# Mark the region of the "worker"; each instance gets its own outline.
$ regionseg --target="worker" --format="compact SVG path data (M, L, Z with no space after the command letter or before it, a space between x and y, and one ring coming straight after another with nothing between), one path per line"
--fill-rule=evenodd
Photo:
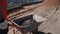
M6 20L7 18L7 7L6 9L7 5L6 0L0 0L0 34L7 34L8 32L8 25Z
M2 16L3 16L2 12L0 10L0 34L7 34L8 30L8 25L6 21Z

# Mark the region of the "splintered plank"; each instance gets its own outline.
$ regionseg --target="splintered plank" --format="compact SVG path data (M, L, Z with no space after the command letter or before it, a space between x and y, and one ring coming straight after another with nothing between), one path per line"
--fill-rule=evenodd
M46 22L45 23L44 25L40 27L40 31L49 32L53 34L60 34L60 8L58 8L54 15L50 18L51 19Z

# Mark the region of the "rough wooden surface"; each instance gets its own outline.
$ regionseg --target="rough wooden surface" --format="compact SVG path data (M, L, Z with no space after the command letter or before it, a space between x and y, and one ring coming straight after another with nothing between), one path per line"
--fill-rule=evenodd
M53 15L52 13L52 15L50 18L46 18L50 20L43 22L43 25L42 23L39 29L39 30L47 33L48 32L52 33L53 34L60 34L60 8L58 7L56 11L55 11Z
M60 4L60 0L45 0L45 1L42 5L41 7L40 5L41 10L39 10L39 12L37 14L42 16L46 18L47 20L42 23L39 27L39 31L42 31L46 33L59 34L60 34L60 6L59 8ZM54 8L53 9L53 7L54 7ZM43 13L42 14L42 12L43 12Z

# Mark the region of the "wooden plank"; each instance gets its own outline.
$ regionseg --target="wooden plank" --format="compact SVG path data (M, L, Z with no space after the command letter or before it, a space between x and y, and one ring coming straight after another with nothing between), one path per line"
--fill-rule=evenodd
M53 34L60 34L60 8L58 8L58 9L55 13L51 18L49 18L51 19L46 22L45 23L42 27L41 25L39 29L41 30L39 31L43 31L47 33L48 32L52 33Z
M45 18L46 19L40 26L44 26L45 23L48 22L53 15L53 13L54 15L57 9L59 8L55 7L50 7L44 8L40 7L38 11L37 9L38 12L34 14L36 14L39 15ZM39 27L39 28L40 28L41 27Z
M48 18L55 13L55 12L57 8L58 7L51 7L53 8L49 7L45 8L44 7L40 7L36 9L37 14L36 12L35 14L42 16L47 19Z

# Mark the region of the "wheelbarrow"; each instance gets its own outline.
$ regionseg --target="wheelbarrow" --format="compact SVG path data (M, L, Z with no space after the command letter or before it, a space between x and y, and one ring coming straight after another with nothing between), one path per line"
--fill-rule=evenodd
M20 18L13 20L13 24L17 25L18 26L17 30L21 32L23 34L27 34L29 32L31 33L29 34L33 33L33 34L37 31L38 31L39 24L40 25L45 19L40 17L41 19L40 18L41 21L39 23L38 19L37 22L35 18L36 18L35 16L37 15L30 15L28 16L27 16ZM38 18L40 16L37 17Z

